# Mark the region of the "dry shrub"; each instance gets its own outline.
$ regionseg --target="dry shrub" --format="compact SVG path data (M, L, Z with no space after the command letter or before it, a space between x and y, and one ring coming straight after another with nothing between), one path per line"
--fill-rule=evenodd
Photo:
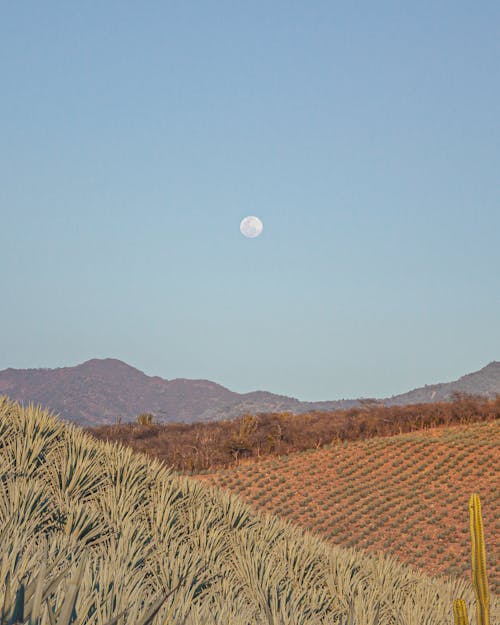
M97 439L121 442L152 455L180 471L189 472L209 471L216 468L235 466L243 459L256 459L272 455L284 455L342 441L365 439L377 436L388 436L433 427L493 420L500 417L500 395L493 399L456 393L452 401L404 406L385 406L371 402L357 408L339 411L319 411L295 415L291 413L260 413L256 415L245 415L237 419L203 423L177 423L144 426L133 424L94 427L86 430Z

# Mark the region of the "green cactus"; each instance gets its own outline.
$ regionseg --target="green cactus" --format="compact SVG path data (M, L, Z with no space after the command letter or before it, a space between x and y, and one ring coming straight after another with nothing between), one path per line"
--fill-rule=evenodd
M490 625L490 602L489 591L486 572L486 559L482 517L480 500L478 494L471 494L469 502L471 542L472 546L472 580L476 597L476 603L477 625ZM454 600L454 621L455 625L468 625L468 617L465 602L461 599Z
M480 499L478 494L472 494L469 501L470 519L470 527L472 547L472 579L476 597L476 603L477 625L490 625L490 602L489 591L486 572L486 559L484 538Z
M465 601L461 599L458 599L454 601L453 609L454 613L454 621L455 625L469 625L466 606Z

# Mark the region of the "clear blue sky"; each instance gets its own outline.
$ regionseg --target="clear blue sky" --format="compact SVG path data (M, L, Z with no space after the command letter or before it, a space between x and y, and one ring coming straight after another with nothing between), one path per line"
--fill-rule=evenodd
M117 357L153 376L211 379L239 392L262 389L306 399L391 395L428 383L450 380L500 358L499 50L500 6L497 2L218 2L2 2L0 16L0 369L71 366L93 357ZM256 239L245 239L238 230L241 218L253 214L263 219L264 233Z

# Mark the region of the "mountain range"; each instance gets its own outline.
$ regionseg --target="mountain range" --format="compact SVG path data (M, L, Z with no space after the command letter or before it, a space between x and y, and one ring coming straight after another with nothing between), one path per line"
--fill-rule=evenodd
M493 397L500 392L500 362L492 362L478 371L464 376L453 382L430 385L388 398L377 400L355 399L309 402L264 391L256 391L242 394L234 392L221 385L208 380L179 379L167 380L157 376L148 376L139 370L117 359L91 359L77 366L49 369L6 369L0 372L0 394L23 403L34 402L49 408L66 420L83 426L110 425L121 419L123 423L134 421L141 412L153 413L156 422L190 422L229 419L249 413L289 411L296 414L316 410L335 410L352 408L372 400L385 405L402 405L450 400L456 392Z

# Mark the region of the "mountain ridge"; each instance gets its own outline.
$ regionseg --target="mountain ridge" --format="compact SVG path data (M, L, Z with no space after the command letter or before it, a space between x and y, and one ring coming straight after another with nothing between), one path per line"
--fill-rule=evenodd
M390 406L451 400L454 393L467 393L493 397L500 392L500 361L493 361L481 369L465 375L454 381L429 385L383 399L351 399L316 401L301 401L296 398L260 390L243 393L234 392L220 384L206 379L176 378L169 380L156 376L149 376L138 369L116 358L92 359L71 367L20 369L8 368L0 371L0 393L23 403L32 402L39 403L57 413L64 419L85 426L113 424L120 418L123 422L132 421L142 412L152 412L158 422L188 422L235 418L246 413L271 412L292 412L297 414L314 410L335 410L352 408L371 401Z

